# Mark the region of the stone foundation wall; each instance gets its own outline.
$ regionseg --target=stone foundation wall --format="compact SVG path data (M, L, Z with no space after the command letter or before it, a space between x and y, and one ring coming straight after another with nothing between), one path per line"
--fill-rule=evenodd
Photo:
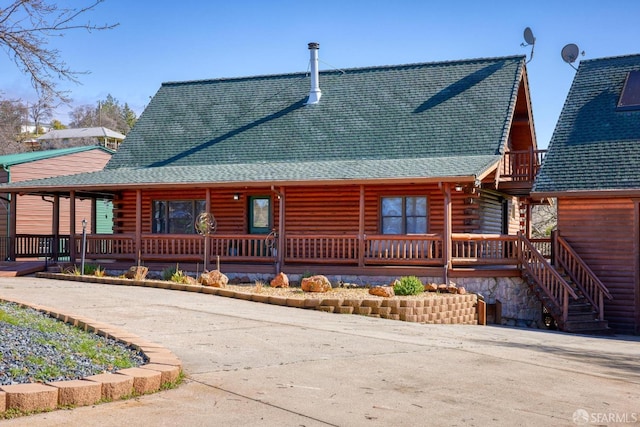
M451 283L459 287L463 287L469 292L479 294L483 296L487 304L495 304L498 300L501 304L502 309L501 316L503 325L525 327L540 327L542 310L540 302L537 297L533 294L523 279L516 277L501 277L497 278L461 278L451 279Z

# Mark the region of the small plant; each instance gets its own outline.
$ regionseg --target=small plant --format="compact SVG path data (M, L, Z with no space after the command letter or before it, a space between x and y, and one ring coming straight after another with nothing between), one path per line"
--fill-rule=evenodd
M254 284L255 285L255 289L254 289L256 293L261 293L264 286L264 282L260 280L256 280Z
M182 270L178 270L171 276L170 280L173 282L187 284L188 282L188 277Z
M166 281L170 281L175 274L179 271L178 265L177 263L175 267L171 266L166 268L162 270L162 279Z
M98 265L92 264L85 264L84 267L84 272L82 272L86 275L94 275L95 271L100 268Z
M424 292L424 286L420 279L415 276L404 276L400 278L400 280L396 281L393 287L395 295L417 295Z
M106 270L103 268L99 266L98 265L93 273L95 277L105 277L106 275Z

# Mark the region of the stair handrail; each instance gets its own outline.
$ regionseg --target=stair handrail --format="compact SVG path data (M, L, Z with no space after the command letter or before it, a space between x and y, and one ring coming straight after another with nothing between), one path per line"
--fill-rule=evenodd
M518 233L520 243L520 261L522 268L526 270L535 281L538 286L543 290L557 310L562 313L561 323L564 325L568 319L569 301L569 296L575 299L579 299L577 295L571 287L557 271L521 232Z
M567 273L573 282L579 290L596 311L600 320L604 320L604 296L610 300L614 299L606 287L573 248L563 237L556 233L555 236L556 248L554 258L554 262L562 267Z

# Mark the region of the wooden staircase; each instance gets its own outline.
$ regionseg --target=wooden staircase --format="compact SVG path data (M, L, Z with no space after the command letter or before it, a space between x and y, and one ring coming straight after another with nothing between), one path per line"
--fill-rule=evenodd
M612 333L604 316L604 298L613 299L607 289L565 240L555 233L552 237L552 249L551 261L545 258L526 237L520 234L520 257L522 277L526 280L530 288L540 300L544 308L545 324L567 332L589 334L608 334Z

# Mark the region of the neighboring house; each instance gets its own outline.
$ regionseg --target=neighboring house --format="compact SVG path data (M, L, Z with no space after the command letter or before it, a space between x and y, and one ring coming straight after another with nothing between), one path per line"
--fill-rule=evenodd
M2 193L0 204L0 236L3 240L0 250L1 259L6 259L11 253L7 246L8 237L19 235L38 235L28 245L38 245L55 234L69 234L70 206L66 204L56 209L55 205L60 200L53 196ZM62 149L4 155L0 156L0 183L17 183L29 180L96 171L102 169L110 159L113 151L98 146L86 146ZM77 200L75 207L76 222L80 226L83 219L87 221L87 229L107 233L112 229L112 209L110 204L96 203L93 208L91 200ZM33 247L28 255L39 255ZM13 200L14 212L8 207ZM58 219L58 226L55 225L56 214Z
M81 141L98 145L111 149L116 150L125 138L125 135L104 127L93 127L89 128L77 128L52 130L37 138L37 142L44 146L48 143L54 143L58 146L74 142Z
M514 319L522 314L526 305L528 321L539 315L539 304L526 297L528 290L519 277L519 230L528 235L531 201L529 194L543 151L537 150L524 56L360 68L318 72L317 44L310 44L311 72L264 76L164 83L103 171L6 186L6 191L56 195L65 198L112 196L114 203L114 236L90 235L87 258L135 263L203 263L204 238L195 233L194 222L202 211L215 216L217 228L206 240L209 266L219 258L225 273L244 277L281 271L294 275L315 272L364 283L412 274L437 282L453 281L471 287L483 282L491 302L500 297ZM71 223L76 242L70 248L72 260L79 254L77 224ZM490 278L512 279L508 285Z
M535 197L557 198L558 235L560 240L569 244L608 290L612 299L605 298L604 307L607 321L617 330L640 333L640 54L581 61L551 141L548 153L534 187Z

